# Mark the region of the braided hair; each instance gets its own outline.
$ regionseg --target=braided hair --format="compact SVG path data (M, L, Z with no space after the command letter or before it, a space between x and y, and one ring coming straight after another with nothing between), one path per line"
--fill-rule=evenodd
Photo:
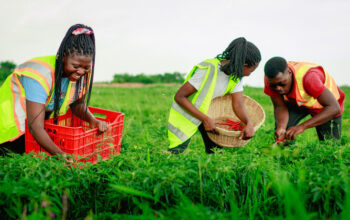
M245 63L250 67L254 66L261 61L261 55L259 49L252 43L248 41L245 38L241 37L232 41L226 49L220 54L215 57L223 60L230 60L229 63L221 67L221 71L228 73L233 76L234 80L243 78L243 67Z
M56 56L55 80L54 93L54 119L56 124L59 111L60 107L60 102L59 102L61 90L61 81L63 76L65 78L63 56L70 56L79 55L90 56L92 59L92 68L90 76L85 75L79 79L76 83L74 98L77 98L82 90L85 92L82 98L85 102L87 107L89 102L91 93L94 73L95 55L95 37L92 28L82 24L75 24L69 28L66 34L61 43ZM81 33L77 34L72 33L79 28L83 28L88 30L88 34ZM88 86L88 93L86 91Z

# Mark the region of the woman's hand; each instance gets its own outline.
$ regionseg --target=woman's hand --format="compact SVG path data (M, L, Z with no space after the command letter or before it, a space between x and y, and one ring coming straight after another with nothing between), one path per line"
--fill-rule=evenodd
M205 129L207 132L211 132L217 134L218 134L218 131L216 129L216 124L214 120L209 117L206 117L204 121L203 119L203 124Z
M247 140L253 137L255 133L255 131L254 126L250 123L249 123L243 128L240 138L244 140Z
M74 115L85 121L89 122L91 128L98 128L100 134L106 132L110 127L105 121L101 121L95 118L93 114L89 111L89 109L84 102L84 100L83 99L79 99L70 105L70 107Z
M64 159L64 161L68 164L73 164L74 161L71 155L66 153L62 153L62 155Z
M243 103L243 96L242 92L237 92L232 94L232 108L237 117L244 123L242 124L246 124L246 125L243 129L240 138L244 140L247 140L253 137L255 133L254 125L253 124L250 120L249 116L245 107Z
M110 126L104 121L99 120L95 118L96 119L91 120L93 121L91 122L90 123L91 130L92 129L97 127L99 131L100 134L105 132L110 129Z

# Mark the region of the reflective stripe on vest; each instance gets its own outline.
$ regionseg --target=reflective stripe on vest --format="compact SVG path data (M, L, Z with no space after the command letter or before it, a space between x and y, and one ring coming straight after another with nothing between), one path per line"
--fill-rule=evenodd
M23 76L23 75L28 77L33 78L39 82L43 87L48 95L49 95L50 90L52 83L51 70L39 63L31 61L29 61L18 66L15 71L19 76Z
M15 74L10 74L7 78L3 84L0 89L0 144L8 141L12 141L16 139L23 134L25 130L24 123L20 123L25 121L26 114L25 109L25 103L24 90Z
M296 95L295 93L296 101L298 106L304 106L310 109L322 109L323 107L316 99L309 95L308 95L303 86L303 79L306 74L309 70L311 68L320 68L325 75L325 80L324 84L327 89L333 94L336 100L338 100L340 96L337 85L336 84L334 80L322 67L318 65L313 63L303 62L295 62L291 61L287 63L289 67L292 71L295 76L296 82ZM283 97L288 101L287 95Z
M174 148L181 144L190 138L196 132L198 127L201 123L201 121L189 113L174 101L173 102L170 111L169 115L168 132L168 138L170 143L169 148ZM218 65L220 61L217 59L209 59L195 66L187 77L185 83L191 78L197 68L207 69L207 71L203 81L200 87L197 92L188 97L192 104L200 111L205 114L206 114L209 108L210 102L211 102L216 84L217 75L218 71ZM230 79L228 86L225 93L230 92L233 90L238 81L233 81L233 84Z
M63 115L67 112L68 109L70 104L71 104L75 91L75 87L76 83L72 83L72 81L69 81L67 88L66 95L62 104L59 110L58 115L58 116ZM53 118L54 116L54 111L52 111L51 115L50 113L50 118ZM53 94L50 99L51 100L52 96L53 98ZM54 91L53 92L54 94Z
M17 120L16 121L17 126L19 126L21 131L24 132L25 130L25 126L23 123L19 123L23 120L25 120L26 116L26 115L25 94L23 86L21 85L19 79L16 77L18 76L13 75L11 79L11 83L12 87L11 88L13 92L14 98L14 107Z

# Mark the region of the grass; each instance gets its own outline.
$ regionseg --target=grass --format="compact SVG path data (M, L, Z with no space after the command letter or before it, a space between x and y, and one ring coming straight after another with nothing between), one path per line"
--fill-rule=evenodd
M0 157L0 215L4 219L51 219L159 219L271 219L350 219L350 184L349 179L350 169L350 132L349 97L346 97L343 119L343 138L339 141L319 143L315 129L310 129L298 136L297 141L288 148L272 148L274 122L272 105L268 97L263 94L263 89L246 87L244 92L259 102L265 110L266 120L255 136L245 147L234 149L223 149L213 155L206 155L200 134L194 136L188 149L182 155L172 155L167 152L167 116L172 97L178 86L166 86L158 85L153 87L137 88L112 88L94 87L91 106L125 112L125 121L121 154L107 161L80 169L69 169L57 158L51 157L46 160L30 155L13 155L9 157ZM350 87L341 87L346 94L350 94Z

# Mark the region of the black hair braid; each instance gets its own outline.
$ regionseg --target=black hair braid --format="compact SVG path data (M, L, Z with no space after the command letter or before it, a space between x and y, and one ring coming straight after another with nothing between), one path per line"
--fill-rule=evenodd
M85 28L93 31L91 28L82 24L77 24L70 27L67 32L60 45L56 58L55 77L54 100L54 122L57 123L57 118L60 107L60 103L59 103L61 91L61 80L65 75L64 70L64 66L63 57L65 56L84 55L92 57L92 70L90 74L90 83L91 84L87 85L89 81L89 76L84 76L79 79L76 83L74 98L78 97L82 89L85 90L89 88L87 92L85 91L83 98L87 106L89 102L91 94L94 71L95 59L95 37L93 33L89 35L84 34L76 35L71 34L75 29L80 28Z
M233 79L236 80L237 78L240 79L243 77L243 68L245 63L250 67L255 65L261 61L261 57L259 49L253 44L242 37L241 37L232 41L226 49L220 54L216 58L225 60L229 60L229 63L221 67L221 71L233 75Z

